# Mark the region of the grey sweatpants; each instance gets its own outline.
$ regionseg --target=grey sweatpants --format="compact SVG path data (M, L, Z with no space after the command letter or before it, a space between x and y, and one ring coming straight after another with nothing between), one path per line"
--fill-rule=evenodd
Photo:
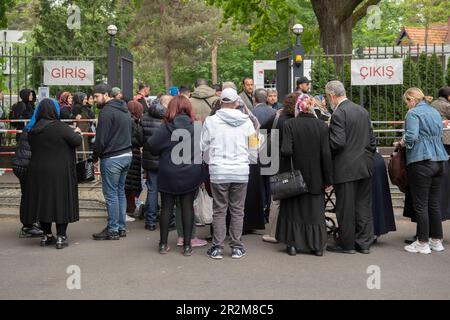
M229 210L231 218L229 232L231 240L230 247L235 248L244 248L241 238L242 234L244 217L244 211L247 189L247 183L237 183L217 184L211 183L211 189L213 197L213 226L214 230L213 235L213 245L223 248L226 235L226 220L227 210Z

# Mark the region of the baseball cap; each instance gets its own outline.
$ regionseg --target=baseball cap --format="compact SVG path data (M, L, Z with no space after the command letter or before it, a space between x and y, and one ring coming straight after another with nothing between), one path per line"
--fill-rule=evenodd
M296 86L307 83L311 83L311 82L307 77L303 76L303 77L298 78L296 84L298 85Z
M236 102L239 98L239 97L236 90L232 88L225 88L221 93L221 97L220 95L221 102L226 103L231 103Z

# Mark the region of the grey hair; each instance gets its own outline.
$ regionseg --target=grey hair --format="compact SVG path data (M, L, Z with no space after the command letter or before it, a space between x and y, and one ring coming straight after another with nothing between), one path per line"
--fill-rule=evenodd
M229 82L224 82L222 86L222 90L224 90L228 88L231 88L236 90L237 92L237 87L234 82L228 81Z
M279 94L278 93L276 89L268 89L266 90L268 95L272 94L273 93Z
M331 94L337 97L346 97L346 91L344 86L342 82L335 80L327 83L325 87L325 90L327 94Z
M266 90L264 89L257 89L255 92L254 96L255 96L256 103L265 103L267 100L268 94Z

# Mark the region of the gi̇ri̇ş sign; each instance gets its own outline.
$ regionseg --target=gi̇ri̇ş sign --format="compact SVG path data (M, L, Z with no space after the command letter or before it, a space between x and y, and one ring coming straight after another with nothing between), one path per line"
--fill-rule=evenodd
M351 83L353 86L376 85L394 85L403 84L403 59L367 59L363 60L351 60Z
M89 86L94 85L94 65L93 61L44 61L44 84L50 86L54 85Z

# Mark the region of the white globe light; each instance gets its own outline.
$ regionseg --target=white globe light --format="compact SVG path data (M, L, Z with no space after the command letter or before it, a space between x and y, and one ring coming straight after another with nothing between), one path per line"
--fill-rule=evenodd
M301 24L297 24L293 26L292 30L295 35L301 35L303 33L304 29L304 28Z
M117 34L118 28L114 25L110 25L107 27L107 31L110 36L115 36Z

